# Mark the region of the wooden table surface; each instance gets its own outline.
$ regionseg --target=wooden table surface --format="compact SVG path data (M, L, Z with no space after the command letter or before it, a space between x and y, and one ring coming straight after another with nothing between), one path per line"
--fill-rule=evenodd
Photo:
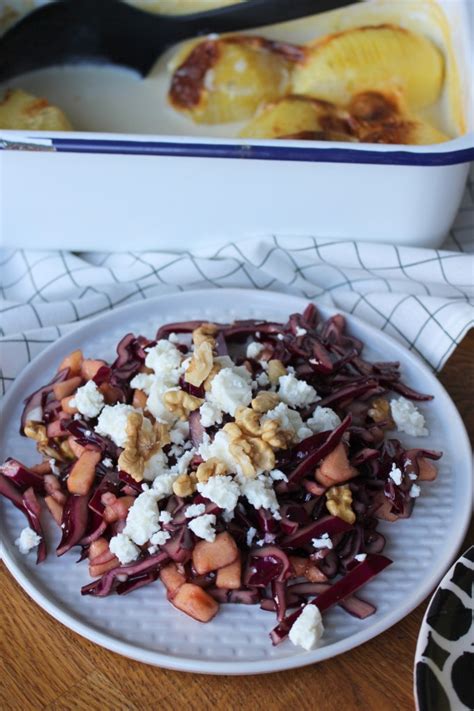
M372 641L335 658L297 670L253 677L214 677L163 670L128 660L88 642L54 620L33 603L0 563L0 708L4 711L28 711L32 709L106 711L169 709L246 709L316 709L327 711L387 711L413 709L412 672L416 640L427 602L423 603L405 619ZM474 331L471 331L442 371L440 378L457 405L466 424L472 442L474 438L473 384L474 368ZM462 549L474 541L473 524Z

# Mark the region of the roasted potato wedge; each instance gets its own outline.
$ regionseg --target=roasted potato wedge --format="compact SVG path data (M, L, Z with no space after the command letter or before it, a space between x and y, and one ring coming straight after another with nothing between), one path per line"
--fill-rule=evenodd
M246 125L239 135L243 137L262 138L299 137L303 138L310 137L317 140L351 140L353 133L349 121L350 116L346 111L339 109L331 103L308 97L296 96L288 96L266 105L257 114L250 123Z
M37 97L18 89L8 90L0 104L0 129L27 130L38 130L61 131L72 130L72 126L61 109L49 104L46 99Z
M215 40L208 39L194 45L190 52L174 72L169 93L169 100L174 108L191 116L195 122L209 124L233 122L250 118L261 103L272 101L284 95L288 91L290 80L290 69L295 60L302 56L300 48L293 45L247 36L233 36Z
M328 36L305 47L303 60L296 65L292 77L292 92L316 97L341 105L347 105L353 95L367 91L380 91L403 97L410 109L416 111L438 100L444 76L444 56L433 43L423 36L394 25L380 25L351 29Z

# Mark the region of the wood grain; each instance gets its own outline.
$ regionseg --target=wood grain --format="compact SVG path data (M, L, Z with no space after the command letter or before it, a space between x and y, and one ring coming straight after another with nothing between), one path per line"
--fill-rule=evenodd
M412 670L417 637L426 601L402 621L375 639L345 654L330 660L298 670L254 677L216 677L186 674L158 669L122 658L83 639L54 620L33 603L0 563L0 708L4 711L35 711L42 708L51 711L146 711L154 709L253 709L323 709L327 711L391 711L395 709L413 709ZM474 373L474 331L471 331L442 371L440 378L460 410L472 441L474 437L473 381ZM474 542L474 533L472 525L463 547Z

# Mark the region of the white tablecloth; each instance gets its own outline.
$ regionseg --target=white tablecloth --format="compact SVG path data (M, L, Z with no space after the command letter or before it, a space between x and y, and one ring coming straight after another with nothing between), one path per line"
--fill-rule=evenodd
M76 253L57 251L2 250L0 256L0 310L1 318L0 347L1 365L0 382L4 392L17 375L41 350L79 322L132 301L181 290L201 288L247 287L299 294L317 302L328 302L369 322L392 336L417 353L436 370L440 369L474 322L474 171L469 181L456 223L441 250L435 250L347 241L337 242L310 236L273 236L225 244L209 253L162 251L115 253Z

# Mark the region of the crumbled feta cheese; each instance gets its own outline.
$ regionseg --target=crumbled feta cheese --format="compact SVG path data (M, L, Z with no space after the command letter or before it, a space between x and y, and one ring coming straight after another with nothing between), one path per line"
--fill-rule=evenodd
M303 336L307 334L307 330L304 328L297 326L295 335L298 337Z
M143 476L146 481L154 481L159 476L167 472L168 462L167 455L161 450L159 450L146 461Z
M32 529L30 527L26 527L20 532L20 536L15 540L15 544L19 549L21 553L26 555L29 551L37 547L41 541L41 537Z
M174 473L168 471L160 474L153 480L152 488L156 496L158 501L169 496L173 493L173 485L178 475Z
M396 424L398 431L406 433L413 436L425 436L429 434L428 430L425 426L425 420L422 414L412 402L401 396L398 400L394 399L390 400L391 415Z
M73 420L77 421L82 419L82 417L80 413L75 413L73 416ZM41 415L39 415L40 417L41 419Z
M111 468L113 467L113 463L111 459L109 458L104 458L102 461L103 466L104 466L107 468Z
M197 490L204 497L215 503L218 507L230 512L234 510L237 504L240 493L240 488L237 482L230 476L211 476L207 482L197 484Z
M286 475L281 471L277 469L270 471L270 477L271 477L273 481L288 481L288 479Z
M421 492L421 490L420 486L416 484L412 484L412 486L410 490L410 497L415 498L419 497Z
M213 542L216 537L216 532L214 527L216 523L216 516L213 514L205 514L193 519L188 523L188 527L195 533L195 535L209 542Z
M319 398L314 388L303 380L297 379L294 374L290 374L284 375L279 377L279 388L278 393L282 401L292 407L305 407L321 398Z
M138 373L130 382L130 386L135 389L143 391L148 396L157 377L152 374L144 373Z
M241 471L239 463L232 455L229 448L230 442L227 433L222 430L219 430L212 441L212 443L208 435L205 435L199 448L198 452L201 457L205 461L214 457L224 462L229 472L234 473Z
M263 415L262 422L269 420L277 420L280 422L281 428L289 431L293 434L295 441L299 442L313 434L313 432L306 426L298 412L292 410L284 403L279 403L276 407Z
M400 469L396 467L396 466L393 462L392 467L392 468L389 475L393 482L398 486L400 486L402 482L403 475Z
M247 346L246 353L247 358L249 358L256 359L263 349L264 347L262 344L255 341L251 341Z
M221 366L221 368L232 368L236 367L232 359L228 355L224 355L222 356L217 356L214 358L214 362Z
M56 475L54 476L58 476L60 475L60 471L56 464L56 462L53 458L49 459L49 463L52 474Z
M367 557L367 554L363 553L359 554L357 554L354 558L355 560L359 562L363 562Z
M95 431L101 435L110 437L115 444L120 447L124 447L126 443L127 437L126 429L128 416L133 412L138 412L135 408L129 405L119 403L113 406L106 405L103 409L99 416ZM151 428L151 422L146 420L149 424Z
M169 450L168 454L175 457L177 459L178 459L182 456L184 452L184 448L180 446L176 445L172 445Z
M93 380L89 380L84 386L78 388L73 398L70 402L70 406L77 408L81 414L89 418L97 417L104 406L105 401L103 395L98 389L96 384Z
M284 335L280 333L278 334L277 335L277 339L281 341L285 340L284 339Z
M158 519L160 523L169 524L172 520L172 516L169 512L165 510L166 511L161 511L159 515L159 519Z
M174 426L170 431L170 439L172 444L179 445L183 446L188 438L189 436L189 422L187 421L178 420Z
M145 361L145 365L153 370L157 374L161 374L165 373L170 374L175 370L179 369L182 359L182 355L173 343L166 339L161 339L156 345L148 349Z
M179 389L178 387L172 386L165 380L159 378L155 378L152 383L149 395L147 399L147 409L155 418L159 423L166 424L174 424L178 418L164 405L163 398L166 392Z
M180 343L179 335L173 332L168 335L168 339L170 343L176 344Z
M158 547L154 545L148 546L148 549L147 549L150 554L150 555L154 555L158 550Z
M258 385L258 386L263 387L269 386L270 382L269 377L265 371L263 371L256 377L256 381Z
M206 428L218 424L222 424L222 417L223 413L216 405L210 402L204 402L199 410L200 414L200 418L202 426Z
M263 539L259 539L261 540L257 540L256 543L257 546L262 547L265 545L265 540Z
M218 408L230 415L234 416L236 409L241 405L246 406L250 404L252 397L251 376L244 366L229 368L224 368L218 372L212 380L210 392L207 395L207 399Z
M141 485L141 490L144 491L148 491L150 489L150 485L147 483L143 482Z
M305 424L315 433L332 430L339 426L341 424L341 420L334 410L325 407L317 406L310 417Z
M196 450L192 449L184 453L171 468L171 471L181 475L186 473L188 469L189 465L195 454Z
M123 533L120 533L110 539L109 546L110 552L114 554L122 565L130 563L138 558L141 550L133 543L127 535Z
M316 538L312 539L312 544L314 548L319 549L333 549L333 544L331 539L327 533L324 533L320 538Z
M261 476L254 479L250 479L244 476L239 476L238 479L241 489L242 494L246 497L250 504L256 509L262 508L267 510L271 510L275 518L279 518L279 504L273 487L273 483L271 477Z
M170 540L171 535L168 531L159 530L152 535L149 542L153 545L162 546L169 538Z
M251 547L253 541L257 532L255 528L254 527L250 527L247 532L246 538L246 542L248 547Z
M268 371L269 366L268 361L264 360L258 360L259 364L264 372Z
M408 475L410 480L414 481L418 478L416 474L417 473L411 472Z
M201 503L202 504L194 504L187 507L184 513L186 518L191 518L199 516L205 513L205 509L206 509L205 505Z
M300 646L309 651L316 647L324 632L324 628L320 611L316 605L307 603L303 610L290 629L289 636L290 641L296 646Z
M147 542L156 531L160 528L158 519L159 513L156 491L153 489L141 493L135 500L128 512L126 523L123 533L129 537L135 544L142 545Z

